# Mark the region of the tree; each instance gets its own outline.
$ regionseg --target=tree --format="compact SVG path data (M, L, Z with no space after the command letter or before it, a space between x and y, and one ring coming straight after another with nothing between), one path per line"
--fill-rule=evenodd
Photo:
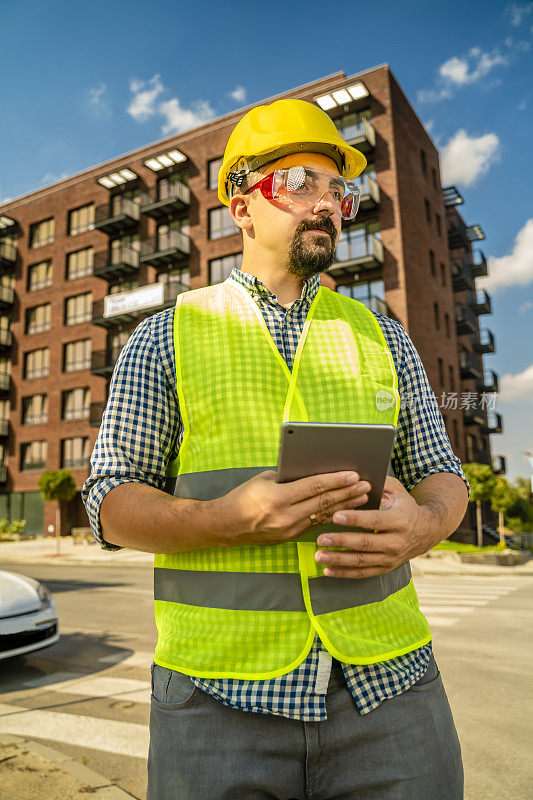
M503 531L504 519L504 513L515 504L516 495L516 491L502 475L498 475L490 498L491 508L498 513L499 517L498 530L501 544L505 544L505 539Z
M77 491L75 481L70 471L66 470L55 471L55 470L43 472L39 479L38 484L42 496L45 501L57 501L56 514L56 554L59 555L60 551L61 509L61 501L70 501L75 496Z
M476 503L477 542L479 547L482 547L483 543L481 505L481 501L489 500L493 491L496 481L496 476L489 465L476 463L467 463L462 465L471 489L470 501Z

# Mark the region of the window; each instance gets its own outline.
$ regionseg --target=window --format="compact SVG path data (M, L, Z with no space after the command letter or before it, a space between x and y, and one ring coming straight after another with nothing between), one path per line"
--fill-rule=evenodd
M214 190L218 188L218 174L223 162L223 158L221 157L216 159L215 159L208 162L208 189Z
M372 182L376 183L376 178L375 163L372 162L368 162L364 172L360 174L356 181L360 189L361 195L366 195L371 194L371 190L370 185Z
M93 274L93 248L89 247L84 249L67 254L66 277L67 280L72 280Z
M446 284L446 271L444 263L440 263L441 284L441 286L445 286Z
M20 469L23 471L42 469L46 466L47 454L47 441L42 440L21 444L21 464Z
M129 281L123 281L117 284L111 284L109 290L108 294L119 294L124 293L139 287L139 281L136 279L132 279Z
M34 291L48 287L52 285L52 275L53 271L51 261L47 260L29 266L28 271L27 289L29 292Z
M27 425L44 424L48 423L48 396L45 394L36 394L32 396L24 397L22 403L22 424Z
M385 300L385 294L384 281L380 280L373 280L371 281L362 281L337 287L337 291L341 294L363 302L371 297L375 297Z
M67 298L65 302L65 325L73 325L85 322L91 321L92 317L92 293L88 292L73 297Z
M443 363L443 359L439 357L440 358L437 358L438 365L438 369L439 381L440 386L444 386L444 374Z
M55 222L53 218L49 218L40 222L32 224L30 227L30 234L29 238L30 248L35 248L50 243L54 241L54 234Z
M434 277L436 275L436 271L435 256L434 252L431 249L429 252L430 262L430 267L431 273Z
M421 162L422 171L426 176L427 172L427 167L426 154L424 150L420 148L420 152Z
M379 222L369 222L367 223L351 225L341 230L336 251L336 261L342 261L359 258L374 254L374 239L380 239Z
M36 307L30 308L26 310L26 317L25 334L34 334L50 330L51 326L51 304L47 303Z
M42 348L26 353L24 359L24 379L30 379L48 376L49 372L49 348Z
M181 184L187 186L189 181L189 173L185 170L181 170L183 171L174 173L159 180L157 186L157 190L158 200L162 200L177 196L174 190L174 186L177 184Z
M477 442L476 437L471 434L467 434L467 462L477 462L476 454Z
M346 114L333 120L339 132L344 139L348 141L358 138L364 135L364 120L371 120L371 113L370 109L365 109L365 110L355 113Z
M219 238L236 233L240 230L235 224L231 215L229 208L225 206L222 206L217 208L209 210L208 214L209 218L209 238L213 240Z
M73 437L61 441L61 468L84 468L88 467L89 455L89 437Z
M436 330L440 329L439 307L437 302L434 302L433 306L434 314L434 323Z
M94 204L91 203L68 212L68 235L74 235L85 231L94 229L95 209Z
M217 259L211 260L209 263L209 282L211 285L223 282L230 275L233 268L240 268L242 264L242 252L240 252Z
M454 370L452 365L449 365L449 381L450 391L455 391L455 387Z
M437 189L437 175L436 170L433 166L431 169L432 183L435 189Z
M446 337L450 339L450 323L449 314L445 311L444 318L445 323Z
M91 367L91 339L85 339L67 343L64 345L63 354L63 371L68 373L88 369Z
M87 387L82 387L69 390L63 391L62 396L62 420L66 420L84 419L89 417L90 395L90 389Z
M440 215L436 214L435 216L436 222L437 233L439 237L442 236L441 219Z
M431 222L431 212L429 200L425 199L425 201L424 199L426 222L427 221L429 225Z
M454 434L455 446L458 447L459 445L459 438L458 423L456 419L454 419L453 422Z

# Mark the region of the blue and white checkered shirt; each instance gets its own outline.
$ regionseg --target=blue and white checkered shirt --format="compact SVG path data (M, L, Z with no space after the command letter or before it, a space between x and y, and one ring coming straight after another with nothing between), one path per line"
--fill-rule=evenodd
M163 490L167 463L177 456L184 432L177 398L173 335L173 307L143 320L133 332L121 353L114 370L108 400L91 459L92 470L82 489L82 496L96 539L105 550L121 549L104 541L99 516L100 505L106 493L123 482L143 482ZM401 404L392 459L394 473L408 491L430 474L441 472L457 473L468 484L459 460L453 453L436 400L419 356L409 336L400 324L380 314L375 314L392 354L397 373ZM190 676L193 683L228 706L251 712L280 715L304 721L318 721L327 719L325 700L332 659L317 635L308 657L293 671L270 680L204 679ZM432 647L430 643L405 655L371 665L342 664L343 672L359 713L368 713L386 699L402 693L423 676L430 660ZM304 283L301 295L288 309L278 303L276 298L258 278L235 268L229 277L246 287L259 307L274 341L290 370L309 307L320 286L319 275Z

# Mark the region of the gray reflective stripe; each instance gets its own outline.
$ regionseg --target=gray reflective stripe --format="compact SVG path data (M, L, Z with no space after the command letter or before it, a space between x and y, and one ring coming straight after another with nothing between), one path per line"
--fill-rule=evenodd
M408 585L411 579L411 572L409 562L389 573L381 575L358 579L354 579L327 577L310 578L309 584L311 603L314 614L318 615L368 604L385 600L389 596Z
M256 475L266 470L277 470L276 466L263 466L259 467L234 468L193 473L183 473L176 477L167 477L165 488L166 492L175 496L189 499L210 500L221 497Z
M259 573L185 570L165 568L154 568L154 599L197 606L236 610L295 611L306 612L301 587L300 573Z

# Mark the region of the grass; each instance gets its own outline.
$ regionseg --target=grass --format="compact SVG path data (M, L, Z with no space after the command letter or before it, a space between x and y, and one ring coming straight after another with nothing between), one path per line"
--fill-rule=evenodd
M432 548L434 550L440 550L455 551L460 553L477 552L497 552L505 548L499 545L485 546L481 548L475 545L462 543L453 541L444 541Z

